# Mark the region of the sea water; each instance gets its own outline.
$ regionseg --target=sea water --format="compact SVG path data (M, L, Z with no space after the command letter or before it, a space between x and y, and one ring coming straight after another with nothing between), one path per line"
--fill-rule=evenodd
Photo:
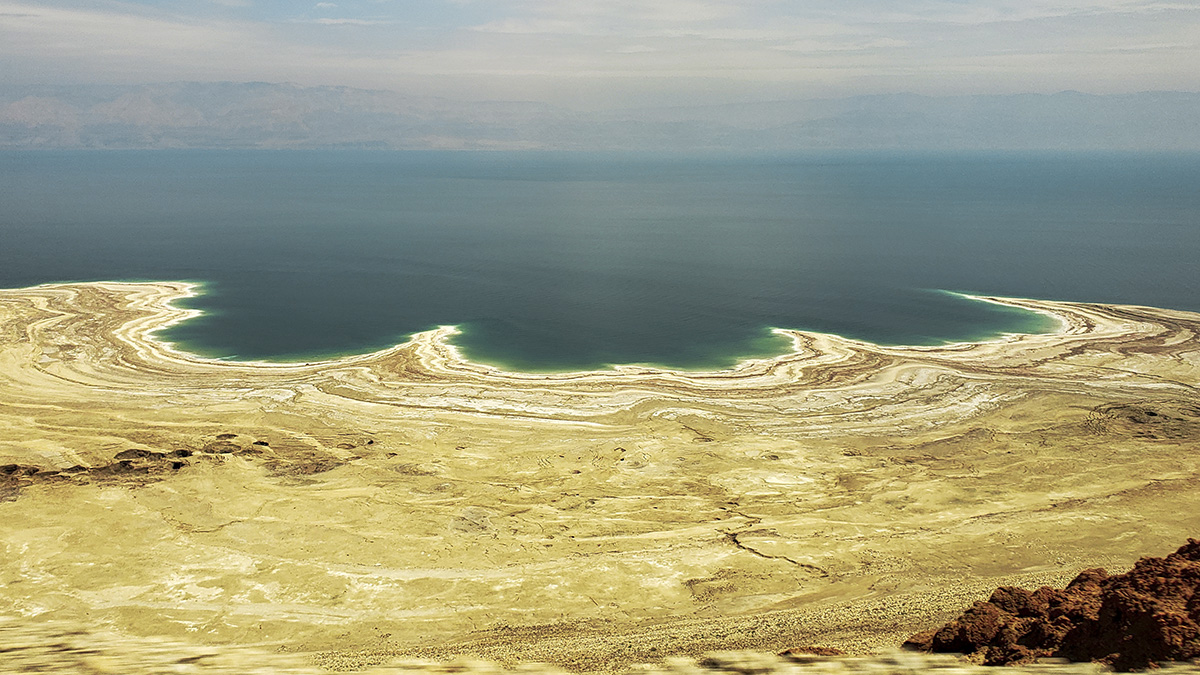
M1041 315L968 300L949 291L1050 299L1132 303L1200 311L1200 154L972 154L872 153L771 156L662 156L601 154L303 151L0 152L0 288L70 280L190 280L202 282L203 294L186 302L205 313L166 332L163 337L199 354L234 359L304 360L382 348L437 325L459 325L455 341L471 359L523 370L562 370L641 362L687 368L725 368L741 358L779 353L789 346L771 327L825 331L885 344L934 344L1051 328Z

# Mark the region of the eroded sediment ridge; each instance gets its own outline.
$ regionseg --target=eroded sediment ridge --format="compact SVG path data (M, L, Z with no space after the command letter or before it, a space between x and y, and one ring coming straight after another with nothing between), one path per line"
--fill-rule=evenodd
M1123 565L1196 533L1200 460L1200 314L1152 308L987 298L1057 317L1057 332L935 347L885 347L829 335L789 330L793 353L709 373L634 366L565 374L513 373L463 360L443 327L379 352L305 364L236 363L196 357L155 338L156 331L193 314L170 303L195 291L184 283L87 283L0 291L0 532L1 614L96 621L122 632L322 650L328 663L379 663L394 655L469 655L590 667L599 652L617 664L714 649L784 647L819 641L859 651L893 643L952 614L999 583L1062 581L1087 566Z

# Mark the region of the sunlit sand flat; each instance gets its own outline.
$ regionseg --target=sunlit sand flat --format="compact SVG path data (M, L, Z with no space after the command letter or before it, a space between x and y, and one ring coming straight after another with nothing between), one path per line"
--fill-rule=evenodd
M1125 568L1142 555L1165 555L1200 527L1200 314L1149 308L1006 299L991 300L1056 316L1058 332L936 347L883 347L830 335L788 331L795 352L713 373L636 367L547 375L512 373L464 361L448 341L453 328L430 331L382 352L308 364L235 363L197 358L154 338L156 331L191 314L170 304L196 290L183 283L87 283L0 290L0 613L27 622L76 621L122 634L305 653L314 667L355 668L402 659L485 658L506 663L538 661L589 671L717 650L831 646L857 654L885 649L950 617L1000 584L1062 584L1085 567Z

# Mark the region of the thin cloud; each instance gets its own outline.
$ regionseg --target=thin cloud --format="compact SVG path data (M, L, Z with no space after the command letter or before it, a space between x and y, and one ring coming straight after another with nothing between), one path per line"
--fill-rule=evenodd
M792 42L785 44L771 46L770 49L787 52L810 53L846 52L901 48L911 46L911 42L889 38L880 38L863 42L827 41L809 40Z
M579 22L560 19L540 18L508 18L471 27L470 30L478 32L518 35L550 34L565 35L578 35L593 34L595 30L589 30L587 26Z
M0 33L6 37L0 44L6 44L8 49L31 49L35 52L53 52L97 55L145 48L165 52L195 49L209 50L222 45L234 45L244 38L242 32L216 22L170 20L162 18L110 12L52 8L0 1L0 12L13 19L0 26Z
M1173 11L1200 12L1200 5L1152 0L1008 0L980 5L940 0L935 2L924 2L904 4L890 4L876 12L840 8L835 13L858 22L895 23L939 23L963 25L979 25L1050 20L1056 19L1113 16L1150 15Z
M698 23L730 18L742 13L741 3L724 0L657 0L651 3L640 0L608 0L600 3L593 0L552 0L541 2L529 3L528 8L533 15L568 17L586 20L618 20L624 23L656 22L661 23Z
M1137 53L1163 51L1190 50L1196 50L1200 48L1196 43L1187 43L1178 42L1174 43L1143 44L1133 45L1120 45L1103 48L1103 51L1114 52Z
M297 19L296 22L301 23L308 23L324 25L342 25L369 26L384 25L392 22L377 20L347 18L317 18L315 19Z
M533 99L570 104L583 94L610 106L632 91L644 102L668 90L688 100L719 90L781 92L788 96L833 95L903 90L934 94L1057 90L1134 91L1149 87L1187 90L1200 88L1200 72L1192 66L1200 57L1200 6L1173 0L991 0L984 4L945 0L807 0L802 4L771 0L607 0L445 0L416 8L403 2L371 2L369 15L345 2L318 2L300 17L262 3L255 17L219 10L213 3L179 4L174 13L126 0L120 4L70 8L45 4L51 0L0 0L0 82L139 82L171 80L288 81L410 91L462 98Z
M628 34L668 26L699 26L732 19L744 13L751 3L740 3L723 0L658 0L654 3L640 0L608 0L602 3L591 0L531 0L519 4L514 15L475 26L475 31L520 34L551 34L602 35L620 33Z

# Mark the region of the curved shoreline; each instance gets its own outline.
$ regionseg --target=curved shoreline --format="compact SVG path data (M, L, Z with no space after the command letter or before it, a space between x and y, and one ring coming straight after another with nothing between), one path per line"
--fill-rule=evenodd
M331 365L380 356L416 343L437 342L440 350L451 353L454 361L478 369L524 377L603 375L615 371L652 371L704 375L744 370L743 363L785 360L801 351L802 336L824 336L840 342L888 350L933 351L1012 341L1027 336L1056 336L1069 331L1077 321L1069 318L1074 312L1067 309L1085 307L1092 304L983 295L946 291L950 294L971 300L1033 312L1054 320L1059 326L1054 330L1035 333L1007 332L979 340L948 341L935 345L885 345L831 333L774 327L768 329L774 334L790 337L794 348L791 353L770 356L745 358L730 368L712 370L670 367L656 364L610 364L603 368L548 372L526 372L466 359L459 348L448 341L450 337L461 332L457 326L446 325L412 334L409 340L372 351L348 353L322 358L306 359L303 366ZM173 302L201 295L198 282L125 282L95 281L42 284L22 289L0 289L0 293L16 293L38 289L63 289L92 286L112 289L122 286L154 287L159 290L147 298L130 298L129 309L148 310L158 315L147 317L148 326L139 325L134 332L140 341L159 343L178 356L188 361L245 366L283 367L301 365L301 361L243 360L204 356L179 347L173 342L156 338L154 334L204 314L202 310L178 307ZM1170 313L1177 310L1156 310Z
M0 603L0 614L93 622L123 633L323 652L333 663L377 663L397 655L575 663L593 653L618 654L612 666L713 649L772 649L820 643L859 652L882 649L942 621L1004 583L1059 583L1087 566L1124 566L1196 534L1200 495L1200 314L1155 308L980 297L1060 319L1058 331L936 346L886 347L833 335L788 330L793 352L706 373L639 366L555 374L519 373L465 361L444 326L380 351L309 363L230 362L196 356L158 339L158 332L196 312L170 303L195 289L187 284L98 282L0 290Z
M614 414L662 394L703 403L709 408L751 405L814 418L824 414L863 415L860 424L943 424L957 408L966 419L987 401L978 399L981 381L1034 378L1060 389L1105 389L1126 378L1162 380L1163 374L1127 372L1116 378L1098 365L1084 368L1091 382L1079 383L1078 366L1069 374L1055 372L1072 355L1106 352L1161 340L1163 335L1195 322L1195 314L1170 310L980 296L972 299L1044 313L1060 323L1052 333L1002 335L991 340L930 346L884 346L831 334L775 329L792 341L793 351L773 357L744 360L732 368L714 371L682 370L625 364L602 370L553 373L524 373L466 360L450 339L457 329L447 326L414 334L409 341L375 351L312 362L229 361L196 355L157 338L159 331L196 316L198 310L175 307L174 300L195 295L195 284L180 282L145 283L94 282L85 284L48 285L0 293L0 299L26 296L63 307L62 320L71 316L71 303L104 306L107 333L71 336L91 358L70 360L71 364L87 363L87 380L111 387L122 381L141 383L148 373L274 388L336 382L339 397L380 405L435 410L443 407L442 396L429 396L430 390L451 385L468 387L448 409L492 417L579 420ZM914 406L905 392L921 389L911 383L940 373L964 380L933 403ZM857 401L886 401L879 408L904 408L885 415ZM824 400L810 395L814 390L825 392ZM68 370L66 361L55 367Z
M454 346L459 360L495 369L502 372L521 373L535 376L561 374L598 373L624 367L645 368L675 372L692 372L699 373L735 370L741 362L749 360L769 360L787 353L764 354L734 357L733 365L715 368L695 367L678 367L651 362L639 363L608 363L592 368L541 369L523 370L484 360L472 361L464 356L462 347ZM439 336L441 340L448 341L454 336L462 333L461 327L450 324L411 334L409 340L365 351L341 350L325 354L301 355L286 360L258 359L241 359L237 357L208 356L199 351L192 351L176 342L165 339L159 341L172 345L178 351L199 359L255 365L289 365L301 363L327 363L347 358L374 354L408 343L414 336L433 331L449 330ZM157 284L180 285L186 290L166 301L171 308L186 311L188 315L165 323L156 330L161 332L186 320L203 316L203 310L180 308L172 304L177 300L202 296L203 282L188 281L168 282L142 281L90 281L40 284L29 288L48 288L95 284ZM977 339L945 340L930 345L880 344L865 339L845 337L835 333L767 326L763 330L772 335L788 337L794 332L809 334L826 334L865 344L888 347L936 347L989 342L1019 335L1045 333L1054 331L1007 331L988 334ZM1062 318L1053 312L1020 304L1028 301L1018 298L1007 298L954 291L939 290L935 292L955 297L1033 313L1060 323Z

